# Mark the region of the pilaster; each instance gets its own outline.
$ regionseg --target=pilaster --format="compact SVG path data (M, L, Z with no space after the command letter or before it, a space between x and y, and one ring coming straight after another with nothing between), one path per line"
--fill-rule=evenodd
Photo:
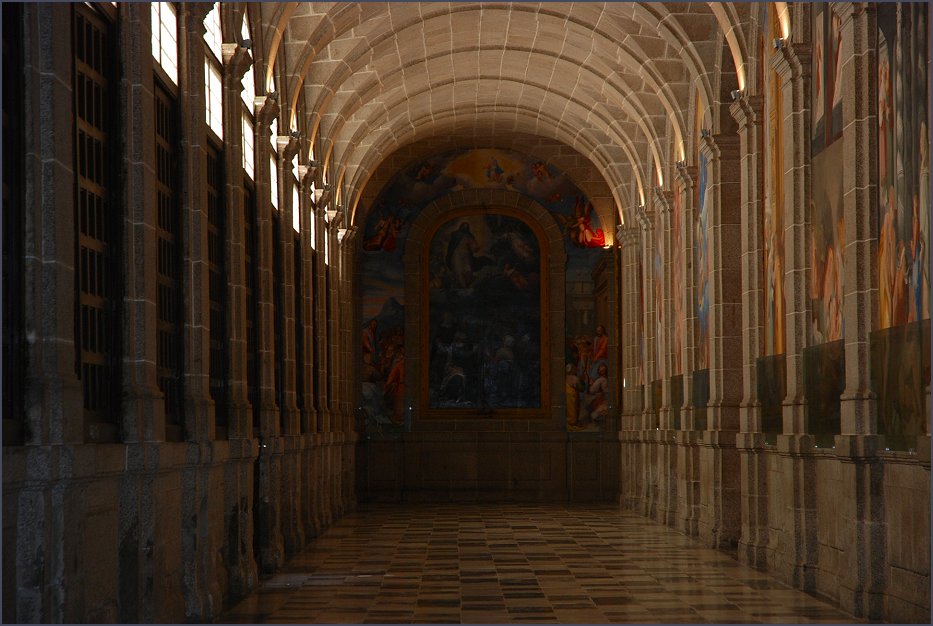
M842 461L842 483L847 491L842 500L845 538L840 542L848 547L840 581L840 599L843 607L860 617L879 620L883 614L886 579L887 528L885 521L883 468L877 453L884 447L877 433L877 405L871 387L871 367L870 336L879 314L878 308L876 236L877 194L874 163L877 157L877 30L874 17L875 7L869 3L833 3L830 7L842 17L843 99L843 148L845 156L843 172L845 234L844 299L845 389L841 397L841 435L835 437L836 454Z
M698 445L700 433L696 432L693 402L693 373L696 368L696 301L694 273L694 224L696 220L693 189L698 173L698 166L682 163L677 166L677 177L684 191L683 211L684 237L684 249L682 273L684 283L678 287L684 300L685 324L681 361L683 376L683 401L681 409L681 428L675 435L678 443L678 470L679 474L678 497L678 517L675 521L675 528L690 536L697 536L701 493L699 455Z
M705 489L700 520L700 536L712 547L729 547L736 544L739 533L739 463L735 443L735 435L738 430L738 406L742 395L741 331L740 225L739 178L738 164L739 140L736 135L703 136L701 149L708 158L710 195L708 235L710 243L709 273L710 309L710 391L707 426L701 450L701 468Z
M274 316L275 310L273 262L275 242L273 238L272 215L269 163L271 124L278 115L279 107L275 94L256 97L256 177L258 258L257 262L259 313L256 322L259 328L257 349L260 356L260 431L258 471L259 501L255 503L259 551L258 565L261 572L270 573L278 569L284 561L284 547L281 524L282 459L284 444L281 438L280 411L276 401Z
M770 64L782 81L783 137L793 139L784 143L784 191L786 339L786 394L783 411L783 433L777 440L780 456L782 490L789 502L782 514L784 550L771 556L775 561L772 565L801 589L815 591L815 566L817 562L815 463L813 455L813 439L807 432L803 355L809 341L810 300L808 294L810 234L810 204L811 192L809 139L811 122L810 99L811 51L808 43L788 42L780 48ZM794 28L809 33L809 6L802 5L794 10Z

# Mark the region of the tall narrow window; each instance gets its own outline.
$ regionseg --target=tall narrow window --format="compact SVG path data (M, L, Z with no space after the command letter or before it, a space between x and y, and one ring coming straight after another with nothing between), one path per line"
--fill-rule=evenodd
M158 212L157 232L158 242L157 303L157 370L158 384L165 397L166 437L171 440L181 440L183 436L183 345L184 337L182 284L181 279L181 256L182 248L180 207L176 193L177 135L176 113L173 98L157 83L155 97L155 133L157 176L156 188Z
M25 216L23 160L25 156L23 125L23 110L24 76L22 54L23 39L22 24L23 15L22 4L4 3L2 7L2 61L3 101L2 105L3 149L2 187L3 191L2 288L3 349L2 356L3 386L3 445L23 443L25 369L24 314L23 302L24 288L23 279L24 251L23 247Z
M250 65L244 75L242 79L243 90L241 92L241 97L246 108L251 116L254 112L255 88L255 77L252 65ZM241 42L247 40L251 40L248 18L245 12L241 26Z
M227 365L229 357L226 327L227 290L225 254L226 224L225 204L223 198L224 174L222 153L209 145L207 156L208 223L210 333L210 394L215 403L215 422L217 437L222 439L227 437L228 420L227 387L228 370Z
M110 26L101 13L86 5L75 6L74 21L74 69L77 245L76 262L78 293L76 328L79 362L78 373L83 387L85 426L88 439L96 441L111 441L117 438L118 380L118 324L115 251L120 220L112 190L119 165L115 142L108 131L112 128L114 109L110 106L112 77Z
M205 44L205 120L207 125L219 140L223 140L223 122L222 55L221 51L222 41L219 3L215 3L204 22L206 27L204 36Z
M303 266L302 241L300 235L300 217L301 207L300 203L299 182L297 176L298 159L297 154L292 162L292 219L293 232L294 295L295 353L295 389L297 401L297 406L300 416L301 432L306 432L305 408L304 395L306 387L305 382L306 369L304 359L305 352L304 339L303 293L305 288L303 284Z
M318 420L323 406L321 400L321 387L320 382L321 362L320 358L323 333L320 321L318 280L317 276L319 271L318 256L314 242L315 235L313 227L315 220L313 210L310 214L309 223L312 227L311 237L312 245L310 252L310 270L311 274L309 278L312 297L311 320L311 336L314 341L311 351L312 363L311 381L312 385L311 389L313 406L318 413ZM313 430L320 431L320 423L318 423Z
M295 334L296 384L295 388L297 401L297 408L302 416L301 423L303 433L306 422L303 418L306 410L304 394L306 387L305 380L306 370L304 360L305 353L304 338L305 340L303 309L303 269L302 264L303 258L300 235L296 232L294 236L293 250L294 254L294 304ZM292 210L297 213L298 207L297 202Z
M324 255L325 259L324 276L324 292L325 314L324 320L325 334L324 346L325 360L324 364L326 375L325 390L327 407L333 409L334 405L333 396L333 367L334 361L332 353L333 343L330 338L333 336L332 321L331 259L330 252L331 247L330 236L330 228L326 227L324 234Z
M275 210L279 209L278 171L277 164L277 154L273 151L270 156L269 160L270 182L270 197L272 205Z
M225 439L228 434L228 368L229 356L226 313L227 307L226 256L226 211L224 195L223 113L222 64L222 35L220 3L215 2L205 19L205 122L208 130L207 157L208 258L209 268L210 344L210 393L215 405L215 431L217 439Z
M255 195L250 184L244 183L244 254L246 277L247 375L247 391L252 410L252 435L258 438L260 431L260 403L258 333L258 305L257 272L258 244L256 234L256 216Z
M274 379L276 399L279 409L281 433L285 433L284 364L284 318L285 312L283 304L283 264L281 238L281 223L280 214L273 212L272 217L273 257L273 305L274 309L273 322L274 344Z
M151 41L152 55L173 86L178 84L178 66L177 11L172 2L151 2Z

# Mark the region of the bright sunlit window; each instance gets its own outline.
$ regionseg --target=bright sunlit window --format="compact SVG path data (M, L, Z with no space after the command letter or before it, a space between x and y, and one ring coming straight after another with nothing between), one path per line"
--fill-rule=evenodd
M313 209L309 208L308 213L308 224L309 236L311 244L311 248L316 251L316 215ZM313 186L311 192L312 198L314 193Z
M155 60L176 86L178 82L178 69L177 60L178 54L177 31L177 15L175 7L169 2L151 2L152 53Z
M292 184L292 224L295 232L300 232L300 202L299 186L296 178Z
M272 121L270 128L270 142L273 152L277 151L278 124L277 118Z
M241 97L248 110L252 113L254 111L255 89L255 79L252 65L250 65L242 79L242 84L244 88L241 92ZM245 40L250 38L249 26L246 14L245 13L241 29L241 39Z
M223 96L221 70L209 58L205 58L205 102L206 106L205 115L205 120L209 128L221 139L223 139Z
M245 112L242 117L243 159L243 166L244 170L251 180L255 180L255 163L254 136L253 123Z
M219 3L215 2L212 9L208 14L204 21L205 29L204 39L208 48L218 62L222 61L222 46L223 40L221 26L221 19Z
M277 210L279 209L278 195L278 183L277 160L276 155L271 155L269 160L270 178L270 196L273 207Z
M324 246L324 250L325 264L329 266L331 263L330 249L329 240L329 229L325 228L324 237L323 236Z

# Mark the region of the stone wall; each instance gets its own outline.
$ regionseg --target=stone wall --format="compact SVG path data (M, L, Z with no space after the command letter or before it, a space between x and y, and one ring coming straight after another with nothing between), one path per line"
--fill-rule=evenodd
M700 375L696 360L696 319L688 312L683 353L669 356L670 319L655 323L651 302L637 307L639 290L647 294L658 266L649 262L656 246L667 256L669 191L659 188L644 204L629 210L621 239L625 267L635 270L622 273L622 293L636 301L622 306L628 315L644 322L648 343L659 341L660 364L627 357L629 380L646 381L626 391L621 422L620 503L716 547L734 552L741 561L766 570L793 586L831 599L856 616L889 621L927 622L930 616L930 388L912 362L902 365L911 378L911 406L926 405L926 422L905 441L884 436L892 417L884 414L873 380L886 364L872 357L878 321L878 267L879 226L875 145L875 6L862 3L829 3L838 20L843 89L842 134L833 139L846 157L838 164L845 191L840 213L845 233L842 348L836 353L824 349L820 358L832 360L832 368L822 369L811 355L828 344L812 330L813 308L822 305L812 292L816 268L811 250L814 222L821 218L815 205L810 139L813 46L809 38L811 6L794 4L789 9L790 40L780 39L748 59L774 74L783 117L767 129L768 102L755 84L731 93L732 101L696 102L712 111L725 109L738 126L737 137L716 127L701 129L694 140L709 166L710 306L709 371ZM762 234L766 155L776 139L766 133L778 133L783 141L783 176L784 292L786 343L778 364L764 346L765 257ZM682 289L688 303L696 297L690 251L696 234L687 229L683 284L674 284L668 261L661 265L663 289ZM697 163L683 161L670 178L691 192L697 180ZM842 389L830 398L812 395L827 372L841 372ZM638 355L638 324L626 324L621 347L624 355ZM693 193L686 193L685 222L692 225L696 209ZM683 385L682 404L673 407L673 385ZM670 358L681 359L683 378L674 377ZM679 408L680 424L668 419ZM770 415L782 413L776 428Z
M178 165L174 191L179 202L184 392L184 422L171 434L157 377L158 273L155 130L153 96L158 75L150 49L150 6L145 3L87 8L74 5L24 5L22 13L25 98L24 143L24 321L27 332L25 386L23 415L4 415L3 482L3 620L7 622L210 622L331 524L355 506L355 436L347 394L352 370L338 346L348 344L350 258L340 240L352 242L352 232L338 233L338 219L325 219L324 205L312 203L310 184L322 185L321 173L309 167L307 139L295 173L291 161L302 140L292 135L276 137L280 231L291 235L292 211L301 211L298 238L306 281L294 288L294 237L273 238L269 166L271 123L287 129L286 112L268 93L255 99L256 172L252 192L256 202L255 307L249 314L245 253L241 78L254 59L245 45L224 44L223 210L228 222L218 250L225 259L224 340L226 422L220 422L210 387L211 289L206 168L209 138L204 120L204 18L211 5L178 5L179 74L176 98L178 133L173 153ZM117 313L106 331L115 336L114 375L103 388L113 403L104 428L87 418L79 362L80 323L75 311L78 294L74 87L72 48L73 18L81 10L105 24L105 49L117 50L123 74L107 85L109 142L117 156L107 162L108 223L116 225L107 273L118 278L110 298ZM302 310L304 398L297 402L296 307ZM255 406L248 395L248 361L259 354ZM321 251L327 237L332 260L319 259L312 276L312 246ZM248 353L247 316L255 314L256 340ZM298 179L300 207L292 205L291 180ZM273 276L273 258L278 250L284 276ZM19 424L18 437L7 437L7 418ZM277 357L274 326L278 325L284 347ZM312 243L310 219L317 221L317 240ZM237 41L239 28L227 33L226 41Z

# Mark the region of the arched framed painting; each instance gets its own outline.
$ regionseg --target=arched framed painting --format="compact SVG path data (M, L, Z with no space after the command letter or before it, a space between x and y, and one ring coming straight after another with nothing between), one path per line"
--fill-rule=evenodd
M481 208L445 213L430 227L422 251L422 277L421 374L421 403L428 417L545 417L549 394L548 365L547 244L540 227L513 210Z

